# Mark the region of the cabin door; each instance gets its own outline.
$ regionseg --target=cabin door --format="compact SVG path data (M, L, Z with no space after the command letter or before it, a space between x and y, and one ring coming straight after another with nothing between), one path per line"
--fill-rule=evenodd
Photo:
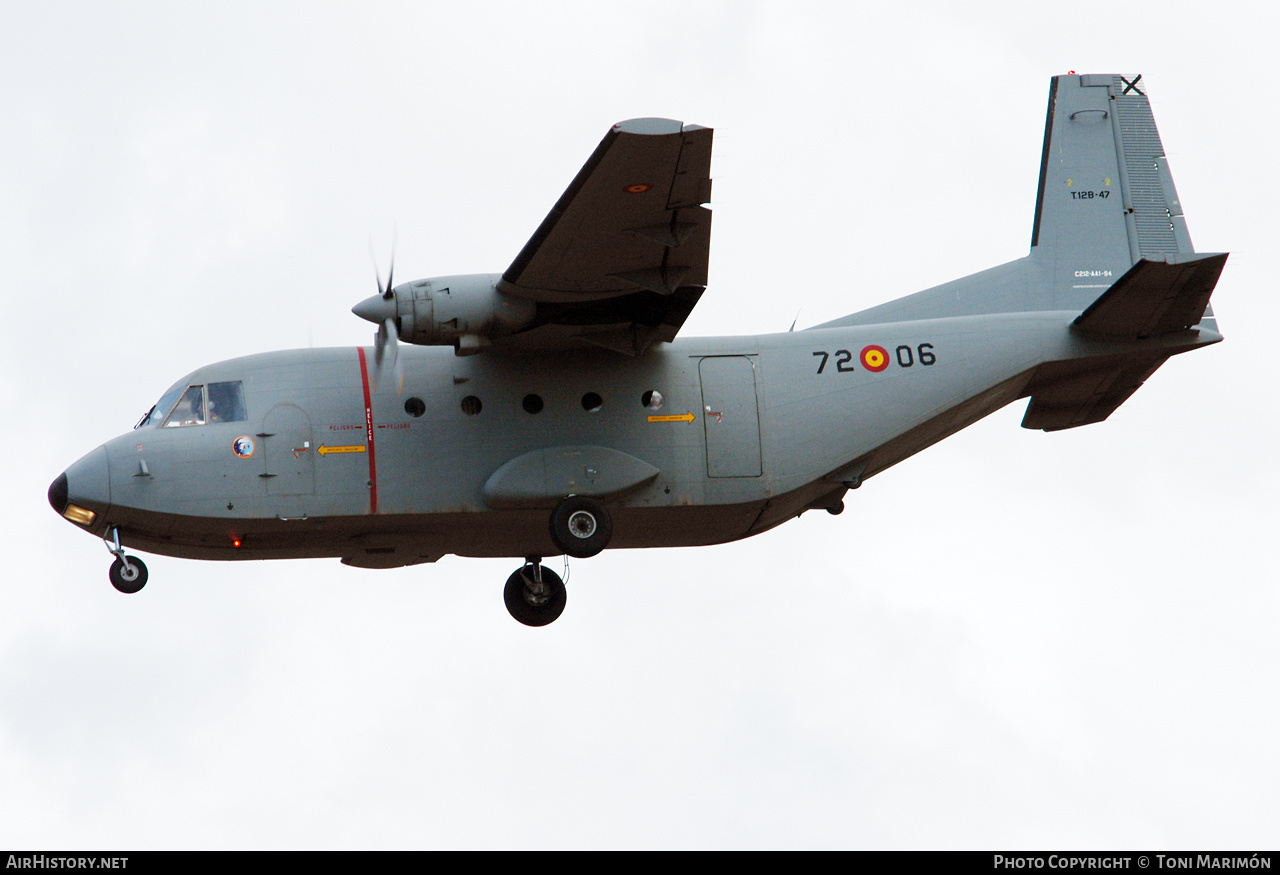
M295 495L315 493L314 461L315 449L312 445L312 425L307 413L295 404L281 403L271 408L264 419L262 429L265 454L267 495Z
M702 387L703 419L706 436L707 471L709 477L758 477L762 474L760 427L754 361L748 356L711 356L700 359L699 370Z

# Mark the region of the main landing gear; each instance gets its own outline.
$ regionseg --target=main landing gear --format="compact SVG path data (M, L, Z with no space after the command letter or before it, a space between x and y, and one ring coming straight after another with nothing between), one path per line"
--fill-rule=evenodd
M549 518L550 535L555 546L568 556L575 558L586 558L596 555L606 547L612 535L612 522L607 510L599 501L585 496L572 495L560 501Z
M514 619L527 626L544 626L558 618L565 608L567 597L565 585L556 573L542 566L540 557L529 557L524 566L510 575L504 589L504 598L507 609Z
M549 624L559 617L566 605L567 593L562 579L541 564L541 557L530 556L523 567L511 574L504 587L504 599L508 610L517 621L528 626L541 626ZM586 558L596 555L606 547L612 535L612 523L609 513L599 501L585 496L572 495L559 502L548 519L551 540L559 550L569 557Z
M131 594L140 591L145 585L148 579L148 571L142 560L126 555L120 541L118 527L112 527L104 541L109 551L116 557L109 569L109 579L113 586L122 593Z

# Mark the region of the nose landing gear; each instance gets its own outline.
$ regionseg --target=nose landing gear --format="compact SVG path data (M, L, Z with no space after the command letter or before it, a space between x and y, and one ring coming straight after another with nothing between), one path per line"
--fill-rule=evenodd
M527 626L544 626L558 618L564 610L567 599L566 589L560 577L554 572L542 566L540 557L529 557L525 565L510 575L504 588L504 599L507 609L514 619Z
M113 526L104 540L108 550L116 557L109 569L109 578L112 585L120 592L130 594L140 591L145 585L148 579L148 571L142 560L126 555L120 541L118 527Z

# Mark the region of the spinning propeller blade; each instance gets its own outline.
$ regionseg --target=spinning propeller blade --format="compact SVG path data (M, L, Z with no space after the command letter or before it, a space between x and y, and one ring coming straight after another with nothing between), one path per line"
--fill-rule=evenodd
M394 236L387 283L383 286L372 245L370 240L370 255L374 259L375 275L379 296L388 304L373 308L389 314L384 318L375 334L375 369L380 373L385 359L389 356L392 369L397 385L397 394L403 389L403 370L399 362L398 353L399 338L395 315L396 308L393 287L395 248ZM353 309L359 315L363 315L359 308L372 302L365 302Z

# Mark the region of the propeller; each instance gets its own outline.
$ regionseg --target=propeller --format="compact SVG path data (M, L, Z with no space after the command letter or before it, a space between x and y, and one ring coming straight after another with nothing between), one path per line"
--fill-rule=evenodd
M387 318L379 327L375 335L375 361L377 368L381 369L384 359L389 354L391 367L396 367L398 363L398 331L396 327L394 318Z
M403 370L398 358L399 337L396 322L396 300L393 287L395 249L395 240L394 235L387 283L383 287L372 244L370 239L370 253L374 260L375 274L379 298L379 315L385 314L374 337L376 370L380 373L387 358L397 384L397 395L402 391L404 377ZM363 303L352 310L364 318L368 318L367 314L360 313Z
M389 316L380 326L374 337L375 343L375 370L380 376L385 363L389 365L396 384L397 396L403 391L404 375L403 367L398 357L399 339L395 319Z
M369 260L374 262L374 278L378 283L378 295L386 301L395 298L392 288L397 284L392 280L396 274L396 245L399 234L393 230L392 235L392 261L388 267L387 274L387 285L383 285L383 275L378 268L378 253L374 253L374 235L369 234Z
M396 235L393 231L393 240L390 259L388 280L385 288L382 284L375 254L373 250L373 245L372 238L370 238L370 252L371 258L374 262L375 272L375 277L379 294L383 299L390 300L394 298L393 289L394 262L395 258Z

